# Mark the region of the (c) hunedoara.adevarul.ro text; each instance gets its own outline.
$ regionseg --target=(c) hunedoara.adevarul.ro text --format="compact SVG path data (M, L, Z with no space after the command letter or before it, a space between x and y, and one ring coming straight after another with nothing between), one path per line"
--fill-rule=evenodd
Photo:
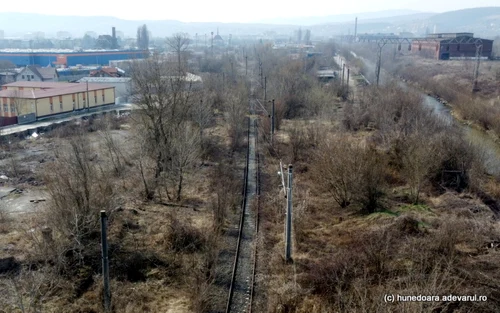
M487 296L481 295L444 295L440 296L436 295L409 295L389 294L385 294L384 297L384 301L387 302L431 302L448 301L471 302L483 302L487 301Z

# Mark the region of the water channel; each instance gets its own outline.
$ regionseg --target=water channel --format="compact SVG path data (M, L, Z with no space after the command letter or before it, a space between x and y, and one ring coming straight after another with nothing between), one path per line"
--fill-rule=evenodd
M480 149L479 150L483 155L486 170L490 175L500 176L500 143L498 143L488 134L484 131L475 128L464 124L455 119L451 113L451 108L445 105L433 97L401 81L397 82L402 88L412 90L420 94L423 98L423 104L433 109L433 110L443 121L443 123L453 123L462 129L467 140ZM375 65L370 61L361 57L360 58L371 71L375 72ZM390 78L388 74L382 70L380 76L380 82L388 81Z

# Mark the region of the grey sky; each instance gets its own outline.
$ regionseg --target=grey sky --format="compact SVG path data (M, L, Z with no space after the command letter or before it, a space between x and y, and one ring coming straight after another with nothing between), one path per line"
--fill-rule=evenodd
M285 0L254 0L250 1L234 0L167 0L142 0L138 1L108 0L88 0L75 2L64 0L24 0L22 1L2 1L0 12L20 12L63 15L89 15L112 16L124 19L136 20L145 19L169 19L187 22L249 22L278 17L296 17L319 16L401 9L407 9L430 12L441 12L473 7L492 6L500 6L500 0L477 0L473 1L455 0L377 0L358 0L350 1L316 0L301 1Z

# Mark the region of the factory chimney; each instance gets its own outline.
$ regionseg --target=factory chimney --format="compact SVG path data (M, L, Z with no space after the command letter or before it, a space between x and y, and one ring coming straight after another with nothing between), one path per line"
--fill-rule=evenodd
M112 27L112 48L115 49L117 48L117 44L116 31L115 27Z
M354 36L354 40L356 40L357 33L357 29L358 19L356 16L355 21Z

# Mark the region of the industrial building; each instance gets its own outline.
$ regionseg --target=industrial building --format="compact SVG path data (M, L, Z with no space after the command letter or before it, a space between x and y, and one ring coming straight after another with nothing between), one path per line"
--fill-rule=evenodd
M473 33L436 33L428 35L426 38L412 40L411 49L413 53L424 57L445 60L451 59L474 58L476 57L476 53L478 50L480 58L492 58L493 40L474 38Z
M132 89L132 84L131 86L132 79L127 77L83 77L76 82L83 84L88 83L93 85L96 84L101 84L115 87L115 104L121 104L127 102L131 93Z
M37 82L31 81L21 81L3 85L0 94L0 101L1 105L0 116L0 126L4 126L18 123L20 124L33 122L40 118L46 117L58 114L92 108L115 103L115 88L111 85L86 83Z
M29 65L52 66L59 66L63 67L81 65L108 65L111 60L142 59L146 57L148 52L141 50L94 50L76 51L68 49L52 49L48 50L26 49L2 49L0 52L0 61L4 60L9 61L19 67L24 67Z

